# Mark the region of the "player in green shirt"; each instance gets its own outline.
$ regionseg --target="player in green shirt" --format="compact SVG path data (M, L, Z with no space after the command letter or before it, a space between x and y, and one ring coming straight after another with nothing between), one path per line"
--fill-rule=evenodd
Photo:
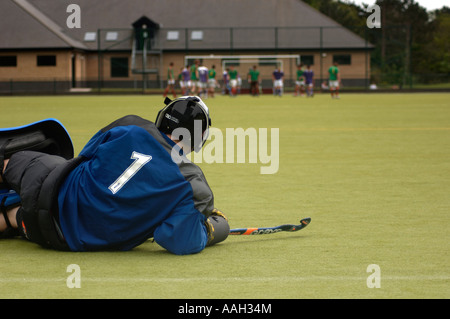
M196 93L196 89L199 79L198 74L199 60L195 60L194 64L190 67L191 77L191 92L194 96Z
M255 64L252 69L249 70L248 76L248 80L250 83L250 89L251 95L255 96L259 95L259 79L260 73L258 69L257 71L257 67Z
M237 92L237 86L238 72L239 71L235 70L233 65L230 65L230 69L228 73L230 86L231 86L231 96L236 96Z
M339 99L339 87L341 80L337 62L334 62L333 66L330 67L328 71L329 73L329 88L331 93L331 97L334 98Z
M208 95L210 97L214 97L214 94L216 86L217 86L216 77L215 65L212 65L211 69L208 70L208 88L209 86Z
M305 79L304 75L303 64L299 64L298 67L296 74L296 80L295 84L296 84L294 96L299 96L297 95L304 96L305 90Z

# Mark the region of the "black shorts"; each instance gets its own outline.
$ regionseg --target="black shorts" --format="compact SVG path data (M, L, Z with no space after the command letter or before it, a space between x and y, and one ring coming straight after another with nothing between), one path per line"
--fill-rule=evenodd
M57 190L67 174L82 160L79 158L68 160L60 156L31 151L21 151L12 155L4 172L3 177L11 189L17 192L21 198L21 205L16 218L19 229L23 236L28 239L43 246L63 250L67 250L62 235L58 230L57 199Z

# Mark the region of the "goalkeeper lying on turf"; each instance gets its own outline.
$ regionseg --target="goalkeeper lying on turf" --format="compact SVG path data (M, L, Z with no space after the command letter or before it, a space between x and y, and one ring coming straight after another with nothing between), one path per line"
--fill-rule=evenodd
M17 128L0 130L0 198L1 202L0 227L0 238L22 236L43 246L59 250L82 251L111 250L129 250L152 238L160 245L174 254L188 254L200 252L206 247L225 240L230 232L226 217L219 211L214 209L213 194L200 168L186 159L183 153L200 150L206 141L211 121L207 107L199 97L183 97L172 101L166 99L166 105L159 113L154 123L132 115L117 120L101 130L91 138L78 157L73 158L73 148L71 140L63 126L56 120L50 119Z

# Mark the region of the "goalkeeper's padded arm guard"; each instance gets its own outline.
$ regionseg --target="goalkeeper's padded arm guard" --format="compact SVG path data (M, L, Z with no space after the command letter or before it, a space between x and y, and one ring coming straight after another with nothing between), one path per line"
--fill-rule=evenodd
M224 241L228 237L230 229L227 218L222 212L217 209L213 209L211 215L207 219L205 223L208 235L208 241L206 246L211 246L218 243Z

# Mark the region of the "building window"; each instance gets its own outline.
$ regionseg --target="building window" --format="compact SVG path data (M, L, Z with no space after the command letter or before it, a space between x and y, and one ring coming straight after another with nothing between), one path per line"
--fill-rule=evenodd
M37 56L37 66L56 66L56 56L54 55L41 55Z
M17 65L17 56L0 56L0 67L16 67Z
M84 36L84 41L89 42L95 41L96 39L96 37L97 33L95 32L86 32Z
M106 41L117 41L118 39L118 32L112 31L111 32L107 32L106 35Z
M167 34L167 40L170 41L175 41L179 40L179 31L168 31Z
M203 31L192 31L191 34L191 40L195 41L199 41L203 40Z
M351 65L351 56L350 54L346 54L344 55L333 55L333 63L337 63L336 62L340 65Z
M115 57L111 58L111 77L115 78L116 77L128 77L129 75L129 67L128 58L126 57Z
M301 55L300 60L303 65L314 65L314 55Z

